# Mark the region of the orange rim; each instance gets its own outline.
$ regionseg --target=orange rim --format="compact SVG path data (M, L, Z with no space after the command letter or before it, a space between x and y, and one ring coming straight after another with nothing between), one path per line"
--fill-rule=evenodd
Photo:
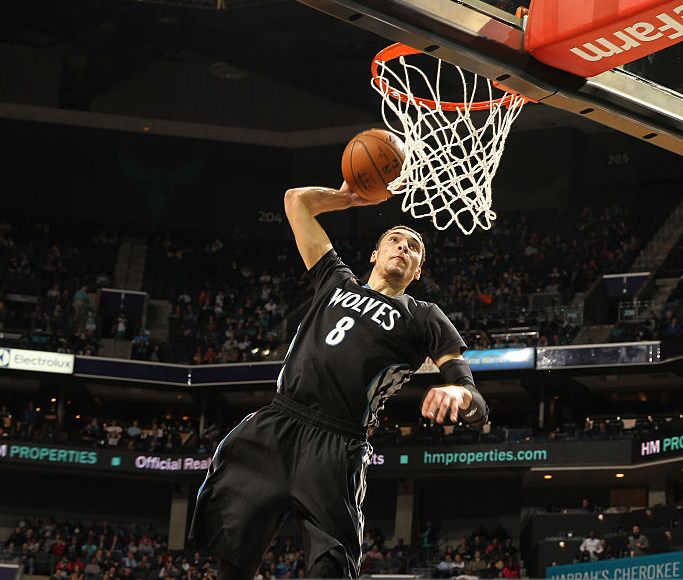
M402 43L395 43L382 50L376 55L371 64L371 72L374 82L381 91L396 99L407 102L411 99L408 95L394 88L385 80L379 77L379 63L384 63L399 57L422 53L423 51L411 47ZM447 111L466 110L484 110L489 109L495 104L508 107L515 96L520 96L525 102L536 102L507 88L495 81L491 81L495 87L508 93L500 98L469 103L445 101L440 102L441 109ZM438 107L437 102L431 99L413 96L412 99L418 104L434 110Z

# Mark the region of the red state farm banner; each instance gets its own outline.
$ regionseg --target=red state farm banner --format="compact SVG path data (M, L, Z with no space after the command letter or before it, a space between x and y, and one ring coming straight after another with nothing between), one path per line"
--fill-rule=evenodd
M673 45L683 40L683 0L531 0L524 36L524 48L536 59L551 66L584 77L591 77L620 65L648 55Z

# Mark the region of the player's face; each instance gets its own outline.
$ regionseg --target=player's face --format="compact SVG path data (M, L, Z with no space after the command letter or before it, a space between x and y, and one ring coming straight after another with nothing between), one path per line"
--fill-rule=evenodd
M392 278L400 278L407 284L419 278L421 271L420 266L422 247L420 240L408 230L397 229L388 233L381 241L377 250L373 251L370 261Z

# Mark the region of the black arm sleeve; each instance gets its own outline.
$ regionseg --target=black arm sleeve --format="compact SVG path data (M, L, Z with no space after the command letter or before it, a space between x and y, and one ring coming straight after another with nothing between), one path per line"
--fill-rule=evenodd
M470 406L466 409L459 410L458 416L463 421L474 427L478 427L486 423L488 420L489 409L481 393L476 389L471 370L463 358L455 358L448 360L439 367L440 372L442 376L447 383L465 387L472 395L472 400Z

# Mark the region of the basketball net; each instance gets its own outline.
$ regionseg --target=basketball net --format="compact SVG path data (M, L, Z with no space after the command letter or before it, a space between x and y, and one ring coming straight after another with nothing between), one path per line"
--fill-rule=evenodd
M489 230L497 215L492 209L492 181L498 168L510 127L529 99L498 87L505 95L495 99L492 81L476 75L468 88L464 71L459 67L437 59L435 77L432 82L426 73L416 65L406 62L406 56L422 52L397 42L377 54L372 66L372 86L382 97L382 117L388 128L403 137L406 155L401 174L387 187L394 195L402 195L402 210L416 218L431 217L435 227L442 231L455 222L464 234L469 235L478 227ZM441 101L442 68L454 67L462 85L462 102ZM475 94L482 84L489 99L475 102ZM427 98L414 96L413 85L429 93ZM488 112L475 120L471 113L479 110Z

